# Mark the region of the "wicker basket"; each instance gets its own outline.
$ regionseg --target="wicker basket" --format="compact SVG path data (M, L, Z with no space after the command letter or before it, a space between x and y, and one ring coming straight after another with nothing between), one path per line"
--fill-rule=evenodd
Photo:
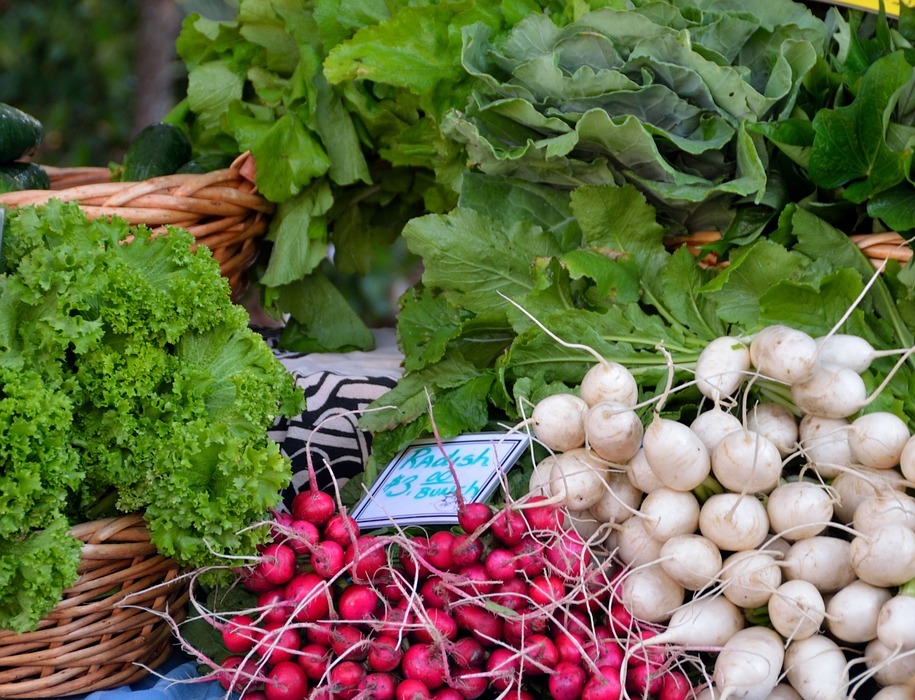
M905 264L911 259L913 252L901 235L896 232L875 233L851 235L850 238L876 268L886 260L895 260ZM697 231L690 234L672 238L668 243L671 248L685 246L697 258L704 253L699 265L706 267L716 266L721 267L727 266L727 261L719 262L715 253L706 253L701 249L703 245L720 240L721 234L717 231Z
M233 300L238 300L246 288L246 272L257 256L258 242L266 232L273 205L258 193L254 184L254 162L249 152L240 155L228 168L202 174L176 174L135 182L111 182L109 169L101 167L61 168L45 166L51 182L50 190L31 190L0 194L0 205L15 206L42 204L52 198L77 202L89 218L116 215L135 225L144 224L156 231L162 231L166 225L184 228L194 236L198 244L207 246L219 263L222 274L229 280Z
M162 617L139 607L167 613L179 624L185 617L189 586L179 577L180 568L174 561L158 554L151 542L141 515L129 515L90 522L73 527L72 533L84 543L77 582L64 592L64 598L41 622L37 630L20 634L0 630L0 698L45 698L78 694L125 685L136 681L167 660L173 647L172 627Z

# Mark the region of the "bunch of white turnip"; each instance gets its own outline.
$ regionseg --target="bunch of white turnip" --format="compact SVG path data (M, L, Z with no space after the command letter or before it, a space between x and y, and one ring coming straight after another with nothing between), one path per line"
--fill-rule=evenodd
M649 641L707 661L697 665L697 698L836 700L854 696L863 684L880 687L878 699L912 698L915 693L915 487L915 441L906 421L891 412L867 410L882 386L869 398L862 374L881 353L860 337L835 333L820 338L777 324L748 338L722 337L708 344L695 363L695 384L704 399L697 415L688 424L663 416L662 404L676 388L669 383L664 396L639 404L638 384L625 366L600 359L582 380L578 393L555 394L536 403L528 421L536 439L552 452L533 469L529 491L567 509L579 532L593 542L602 542L624 568L614 592L636 621L667 626ZM895 351L902 363L912 351ZM781 386L781 391L754 390Z

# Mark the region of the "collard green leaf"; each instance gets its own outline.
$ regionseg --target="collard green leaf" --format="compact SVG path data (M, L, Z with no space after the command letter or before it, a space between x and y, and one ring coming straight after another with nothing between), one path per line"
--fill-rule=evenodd
M406 298L398 315L398 340L404 352L404 369L409 372L418 370L441 359L447 350L449 342L459 335L461 327L460 312L443 297L436 297L428 292L413 290Z
M815 337L828 333L852 305L864 287L861 278L854 270L842 269L808 283L791 280L779 282L763 293L759 300L759 318L762 325L784 324L805 332Z
M256 180L259 189L269 201L281 202L297 194L314 179L324 175L330 167L330 159L318 139L294 115L285 114L274 122L250 147L253 155L259 165Z

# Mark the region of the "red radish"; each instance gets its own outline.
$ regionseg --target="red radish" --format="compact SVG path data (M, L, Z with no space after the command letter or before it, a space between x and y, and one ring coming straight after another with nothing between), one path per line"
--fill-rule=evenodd
M564 581L558 575L544 574L532 578L529 587L529 595L534 604L542 606L554 605L564 597L566 593Z
M262 621L266 623L280 622L280 623L288 621L292 614L293 608L286 599L283 588L275 588L258 595L257 602L257 607L260 612Z
M463 604L454 608L453 614L459 627L473 635L484 645L491 644L493 640L500 640L503 629L503 621L493 613L475 604Z
M325 646L318 644L311 643L303 646L297 656L297 661L304 671L309 680L318 681L322 679L330 661L330 650Z
M557 536L545 550L545 559L561 574L574 578L580 578L591 561L591 553L585 541L573 530L568 530Z
M484 549L483 545L479 538L472 540L470 535L457 535L452 548L452 555L455 566L460 567L464 567L479 562L483 555Z
M484 647L479 640L471 636L464 636L454 640L449 649L449 655L452 661L459 667L465 669L476 668L481 667L485 660L486 656L486 652Z
M477 563L466 566L462 568L459 574L460 581L455 583L456 585L470 592L475 596L482 596L490 594L495 589L495 583L490 577L486 570L485 565Z
M586 654L598 665L620 669L625 661L625 652L616 639L610 638L599 638L591 642L586 645Z
M314 546L311 557L311 561L312 567L317 574L323 578L329 580L339 576L344 567L345 551L341 545L331 540L323 540Z
M251 650L261 635L261 631L255 624L253 619L246 615L235 615L229 619L223 628L221 633L223 644L228 652L232 654L244 654Z
M365 636L355 625L337 624L333 625L330 646L336 656L351 661L361 661L367 658L368 648Z
M314 622L324 618L328 615L330 607L330 592L324 579L312 572L296 575L285 587L285 596L288 601L295 606L294 618L300 622Z
M358 695L361 700L394 700L397 683L395 676L389 673L370 673L363 677L358 686Z
M308 682L304 670L294 662L288 661L283 661L274 666L267 672L264 688L264 692L268 700L304 700L308 691Z
M549 676L548 685L550 696L555 700L580 700L587 678L583 667L560 661L556 666L553 673Z
M246 659L238 655L226 657L216 675L217 680L225 690L233 692L241 692L258 680L258 668L254 659Z
M546 497L537 495L530 498L527 502L525 508L521 511L527 522L530 530L535 531L558 531L562 529L565 519L565 513L555 504L549 503L542 505L531 506L530 504L548 500Z
M323 528L323 539L333 541L340 545L344 548L360 536L360 529L358 524L351 516L341 513L334 513Z
M465 700L465 696L453 688L439 688L433 695L433 700Z
M458 516L458 521L460 526L466 534L471 534L488 523L491 519L493 514L491 509L486 503L465 503L464 508L459 511Z
M345 588L339 595L337 603L337 610L341 620L361 622L374 618L380 603L378 595L373 588L365 585L354 583Z
M499 512L492 521L491 530L495 538L505 545L512 546L519 544L522 538L527 531L527 523L519 511L506 508Z
M362 535L354 542L348 545L345 551L345 565L353 567L349 570L353 579L361 582L371 580L377 575L380 570L387 566L387 558L384 540L372 535Z
M429 541L428 537L416 535L411 538L409 548L405 547L401 548L399 555L399 561L409 579L422 578L428 577L431 573L429 569L426 565L426 553L429 548Z
M422 681L415 679L405 679L399 683L395 691L395 700L432 700L432 694L430 690Z
M283 541L288 535L287 531L291 528L291 525L294 520L293 516L289 513L284 511L274 511L272 514L271 537L273 541Z
M249 569L245 569L238 572L241 578L241 584L247 591L258 594L268 591L276 586L264 577L263 572L259 566L255 566Z
M393 607L386 607L373 628L380 634L389 635L398 637L406 626L412 625L413 620L413 616L405 601Z
M293 660L301 646L300 632L284 623L270 623L264 626L264 635L258 642L255 652L266 661L268 665L275 666L281 662Z
M443 608L456 601L456 594L448 588L448 586L444 580L437 576L431 576L420 585L419 593L422 600L426 607Z
M401 670L405 678L419 680L430 690L434 690L445 683L445 671L444 660L437 647L427 643L417 643L407 648L404 653L401 664Z
M585 644L577 637L564 632L559 634L555 637L554 641L560 661L577 665L581 665L583 658L582 654Z
M499 647L491 651L486 663L489 685L498 690L503 691L518 684L520 676L520 657L515 650Z
M389 569L378 573L373 584L382 597L389 603L396 604L403 600L408 590L412 591L412 585L408 584L406 580L399 570Z
M518 571L530 577L538 574L543 571L543 555L544 545L536 539L531 534L525 534L519 544L512 548L512 552L515 558L515 566Z
M425 552L425 559L432 566L439 570L446 571L451 570L455 566L452 552L456 536L455 534L447 530L440 530L430 535L428 539L428 547Z
M490 551L484 562L484 567L489 578L503 582L516 576L516 564L513 552L507 549L501 548L495 548Z
M635 625L632 615L621 602L614 602L611 605L608 617L608 624L613 631L618 637L623 638L631 633Z
M359 692L360 684L367 672L362 664L351 661L341 661L333 666L329 672L329 682L335 698L342 700L352 700Z
M333 636L333 632L336 622L331 620L324 621L308 624L305 629L305 636L309 643L316 644L329 648L331 644Z
M426 615L429 624L425 624L412 631L413 638L417 641L422 642L437 642L443 639L448 640L454 640L458 633L458 626L452 615L443 610L438 608L432 608L426 611Z
M367 663L370 669L377 672L390 672L395 670L399 667L402 657L402 653L397 637L391 635L383 634L374 638L368 649L367 658Z
M559 654L556 646L550 638L543 634L534 633L523 640L523 669L525 674L536 674L545 673L554 668L559 662Z
M529 589L528 583L516 576L504 581L496 587L493 596L493 601L496 603L512 610L518 610L530 604Z
M659 673L657 669L650 664L643 664L628 667L626 678L626 689L636 697L643 697L649 695L653 695L659 692L663 686L664 680L663 674Z
M623 690L618 667L603 666L599 666L596 673L592 675L585 685L582 691L581 700L620 700Z
M308 521L319 527L324 526L330 519L336 510L336 505L332 496L328 493L313 488L296 494L291 503L291 511L294 518Z
M456 671L452 672L452 687L458 691L465 700L474 700L482 696L489 688L489 680L484 669L459 669Z
M271 543L265 547L260 560L256 566L265 580L274 585L282 585L288 583L295 574L296 555L292 548L283 544Z
M320 531L316 525L306 520L292 520L287 527L291 530L291 534L277 539L291 548L297 555L307 555L310 551L310 546L316 544L320 539Z
M693 689L691 684L686 675L678 671L669 671L663 675L663 683L661 688L657 695L657 700L686 700L694 696L692 694Z

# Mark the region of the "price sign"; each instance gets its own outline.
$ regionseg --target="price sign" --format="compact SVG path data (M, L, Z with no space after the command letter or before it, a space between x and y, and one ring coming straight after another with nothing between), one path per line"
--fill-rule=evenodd
M465 502L485 502L500 484L501 477L518 459L530 443L529 437L523 434L476 433L463 435L443 442L441 448L433 438L414 441L390 462L351 514L363 530L388 526L395 522L400 525L457 524L456 485L448 462L454 467Z
M843 0L839 1L828 2L828 4L843 6L877 13L881 4L879 0ZM888 16L898 17L900 10L900 0L884 0L884 7L885 11ZM912 2L906 2L907 7L912 7Z

